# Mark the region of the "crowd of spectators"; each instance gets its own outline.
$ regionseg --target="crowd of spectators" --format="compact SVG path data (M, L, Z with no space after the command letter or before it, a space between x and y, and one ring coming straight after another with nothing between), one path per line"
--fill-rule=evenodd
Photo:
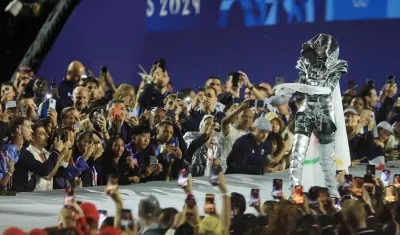
M58 227L32 231L31 234L62 234L73 231L80 234L118 234L122 232L129 234L358 234L394 234L400 230L400 206L396 206L399 185L391 186L375 177L361 185L348 179L346 172L338 173L338 182L341 198L330 198L324 188L314 187L308 192L301 192L302 200L288 200L280 193L273 195L275 200L252 204L258 215L244 214L247 204L244 196L238 193L227 194L224 174L245 174L262 175L288 169L294 130L294 115L304 100L302 93L289 97L275 95L273 85L267 83L253 84L245 72L237 71L229 73L224 83L219 77L211 76L205 80L203 88L184 88L175 93L167 71L164 59L155 62L148 73L141 73L142 80L138 87L127 84L115 84L107 67L103 66L97 77L79 61L71 62L61 83L57 85L55 80L36 78L31 68L23 67L18 71L13 82L6 82L1 85L0 136L1 143L0 172L1 195L11 195L20 192L45 191L56 189L65 189L67 194L75 188L104 185L107 192L116 203L116 215L98 223L101 215L93 204L73 200L61 209ZM371 81L359 88L350 82L342 97L352 164L369 163L382 170L385 164L395 164L399 155L400 119L400 101L397 97L397 86L392 75L379 94ZM117 185L129 185L145 183L151 181L166 181L179 180L184 175L190 177L182 187L188 197L182 211L175 208L160 208L160 203L152 196L141 200L138 210L139 222L133 222L132 214L123 209L122 201ZM222 211L217 213L212 195L206 195L205 217L200 216L202 208L196 207L191 184L191 177L206 176L217 178L215 185L219 186L223 199ZM3 234L24 234L16 228L11 228Z

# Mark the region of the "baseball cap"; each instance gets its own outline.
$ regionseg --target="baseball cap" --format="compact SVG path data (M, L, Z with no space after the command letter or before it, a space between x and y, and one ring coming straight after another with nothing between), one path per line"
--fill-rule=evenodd
M358 112L353 108L348 108L344 110L344 114L348 113L348 112L352 113L356 115L358 115Z
M260 130L269 132L272 131L272 126L270 122L263 117L258 117L254 122L254 126Z
M269 104L273 106L278 106L289 102L290 98L289 98L285 96L280 96L276 95L271 97L268 99Z
M387 122L385 121L380 122L377 126L377 128L381 128L386 130L388 131L393 135L394 133L392 125L391 125Z
M80 204L80 206L86 219L91 219L98 223L99 218L99 214L96 206L92 203L86 202L84 202Z

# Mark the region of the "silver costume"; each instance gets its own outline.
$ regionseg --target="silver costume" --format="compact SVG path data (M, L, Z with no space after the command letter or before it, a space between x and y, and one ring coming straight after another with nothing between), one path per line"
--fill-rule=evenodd
M320 164L324 175L326 186L328 189L331 197L339 197L336 178L336 165L334 157L335 149L335 144L334 140L336 128L334 112L332 100L332 94L328 95L311 95L305 94L305 101L299 109L295 117L295 133L293 141L292 153L290 157L290 180L289 185L291 194L295 186L301 184L303 167L312 132L316 136L319 142L319 150ZM338 59L339 51L339 47L335 38L327 34L319 34L303 45L300 58L297 63L296 67L299 71L299 83L315 86L330 88L332 93L338 84L340 77L347 72L348 65L346 61Z

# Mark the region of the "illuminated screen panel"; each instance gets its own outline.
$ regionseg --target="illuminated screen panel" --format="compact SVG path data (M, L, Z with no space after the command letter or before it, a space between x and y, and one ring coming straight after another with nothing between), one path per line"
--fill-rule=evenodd
M231 28L235 28L278 25L309 23L322 23L332 21L357 20L368 20L400 18L400 0L147 0L147 31L164 31L185 30Z

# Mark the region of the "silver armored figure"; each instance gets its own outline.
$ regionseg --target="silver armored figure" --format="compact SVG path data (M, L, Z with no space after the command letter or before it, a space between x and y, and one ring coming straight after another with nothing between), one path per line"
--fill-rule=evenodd
M289 185L291 194L295 186L301 184L302 176L303 166L310 140L311 134L314 133L319 143L318 147L321 167L323 172L326 186L328 189L331 197L339 197L336 178L336 165L334 156L335 152L335 138L336 124L331 94L325 95L313 95L305 94L305 101L296 114L295 119L295 133L293 142L292 153L290 157L290 180ZM341 76L347 73L348 65L346 61L338 59L339 53L339 47L335 38L327 34L319 34L306 43L302 47L301 56L297 63L296 67L299 71L299 83L314 86L330 88L332 93L337 86Z

